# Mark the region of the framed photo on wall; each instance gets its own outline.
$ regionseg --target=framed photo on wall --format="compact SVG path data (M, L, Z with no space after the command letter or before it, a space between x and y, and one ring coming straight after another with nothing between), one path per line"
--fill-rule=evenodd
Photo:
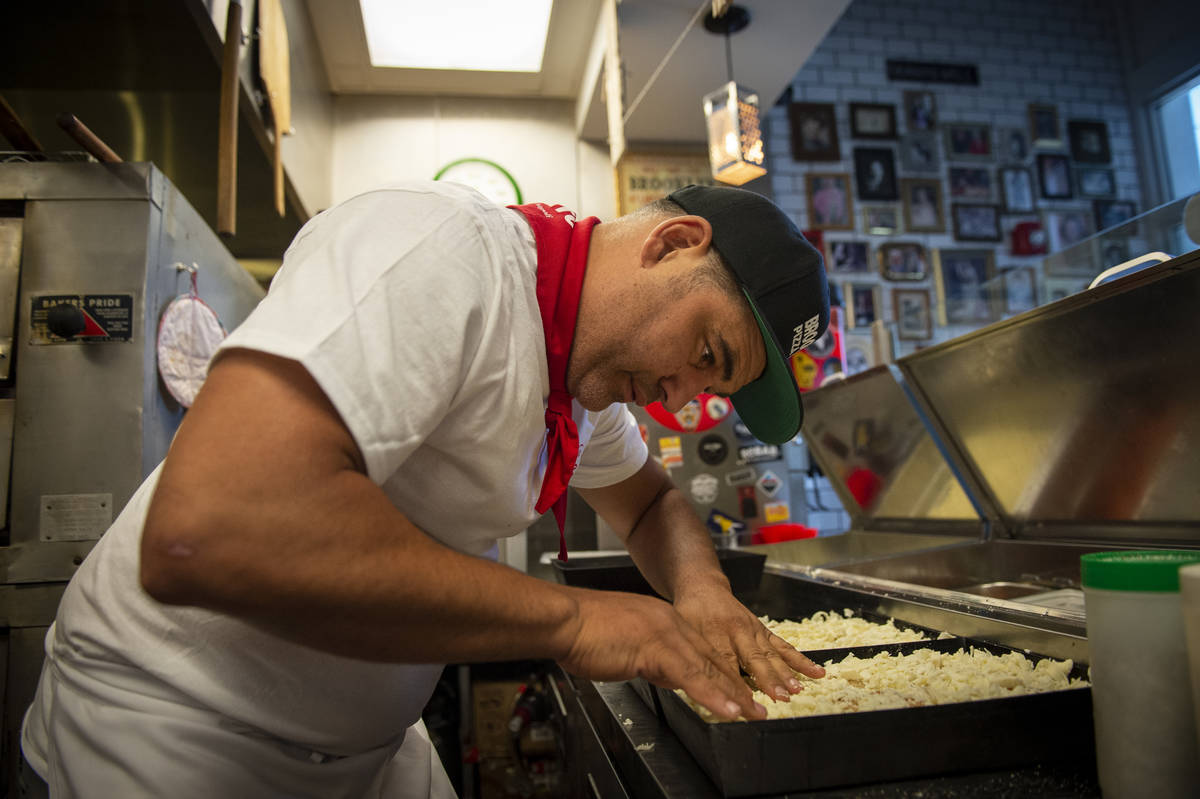
M788 110L792 156L795 161L840 161L841 156L836 123L835 105L827 103L811 103L793 102L788 105Z
M949 171L950 196L957 199L987 201L992 198L992 188L991 173L987 168L950 166Z
M805 175L810 227L826 230L850 230L854 227L851 213L850 180L848 173L809 173Z
M1023 167L1005 167L1000 170L1000 182L1005 213L1031 213L1035 211L1035 199L1032 175L1029 170Z
M880 272L885 279L897 281L916 281L925 279L928 274L927 254L924 246L914 242L890 242L881 245L877 250L880 264Z
M1037 166L1042 198L1050 199L1069 199L1073 197L1071 174L1071 169L1068 158L1064 155L1052 154L1038 154L1037 159Z
M1002 272L1004 307L1005 314L1016 314L1031 310L1037 306L1036 295L1036 276L1032 267L1017 267Z
M915 289L897 288L892 290L893 309L898 339L910 341L923 341L932 338L933 330L930 293L925 289Z
M826 266L829 273L837 273L870 272L869 256L869 248L866 242L847 240L840 240L826 239Z
M994 204L978 204L954 203L951 207L954 237L959 240L965 241L998 242L1002 239L999 221L999 206Z
M1012 163L1025 163L1029 152L1027 134L1019 128L1000 128L997 134L996 148L1001 160Z
M853 153L855 168L856 187L859 199L877 201L895 200L899 198L897 184L894 152L889 148L854 148Z
M1083 198L1097 198L1102 199L1115 197L1116 191L1115 175L1112 169L1088 167L1079 167L1075 169L1077 180L1079 196Z
M806 229L801 231L802 236L819 252L825 253L824 235L824 231L817 229Z
M898 205L884 205L882 206L863 206L861 210L862 215L863 229L868 235L893 235L901 231Z
M1046 296L1046 302L1054 302L1084 291L1088 288L1089 280L1077 278L1047 278L1045 282Z
M1071 156L1077 163L1108 164L1111 160L1110 147L1106 124L1101 121L1077 120L1069 120L1067 124Z
M672 191L690 184L705 185L718 185L713 176L707 153L702 149L696 152L658 151L625 151L617 165L617 202L619 215L627 214L661 198Z
M1130 260L1130 240L1124 236L1111 234L1099 238L1097 242L1101 266L1106 268L1120 264Z
M1044 255L1048 250L1048 235L1042 220L1022 220L1015 223L1009 233L1011 251L1013 255L1023 256Z
M982 124L968 124L959 123L945 125L947 160L992 160L993 156L990 125Z
M843 348L844 370L847 377L871 368L875 366L874 349L873 342L869 330L862 330L852 331L848 330L843 337Z
M881 294L880 287L874 284L845 283L843 289L844 296L850 310L847 316L847 327L852 328L869 327L875 320L881 318Z
M896 115L895 106L889 104L867 103L850 103L850 112L851 134L853 138L890 139L895 139L897 135Z
M1046 214L1046 222L1049 238L1049 251L1053 253L1066 249L1077 244L1093 234L1093 223L1092 214L1085 210L1053 211Z
M927 91L904 91L903 96L903 104L908 132L932 130L936 125L936 99L934 93Z
M1048 104L1030 103L1028 107L1030 135L1033 148L1057 148L1062 146L1057 106Z
M932 179L918 179L910 178L900 180L906 230L910 232L943 232L945 228L940 180Z
M989 286L994 274L994 251L990 249L971 250L961 249L940 249L935 252L934 259L940 318L942 324L988 323L993 317Z
M1126 200L1093 200L1093 207L1096 230L1101 231L1117 226L1130 219L1136 215L1136 206L1134 202Z
M908 132L901 140L900 147L900 162L904 170L912 172L938 172L940 167L940 145L936 134L928 131Z

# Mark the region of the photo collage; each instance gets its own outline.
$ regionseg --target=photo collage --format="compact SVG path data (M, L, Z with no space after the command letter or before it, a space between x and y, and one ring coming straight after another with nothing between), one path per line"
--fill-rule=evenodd
M1002 127L972 122L939 120L937 92L909 89L900 104L851 102L842 107L831 103L791 102L788 107L792 159L812 165L802 178L808 219L804 234L824 253L829 278L843 301L847 329L868 328L878 319L890 324L897 339L915 349L933 342L936 325L979 327L1084 288L1086 276L1041 274L1042 259L1136 216L1135 203L1119 198L1107 126L1103 120L1063 119L1054 104L1029 103L1026 125ZM850 145L844 149L839 137L839 117L847 114ZM831 170L820 162L838 162Z

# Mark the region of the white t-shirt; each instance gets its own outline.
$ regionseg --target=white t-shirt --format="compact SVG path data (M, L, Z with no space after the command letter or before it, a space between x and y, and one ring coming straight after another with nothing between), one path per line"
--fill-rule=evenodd
M544 412L549 391L544 342L536 296L536 245L524 217L456 184L431 183L400 186L363 194L318 216L304 227L290 248L266 298L221 346L257 349L301 362L333 403L363 454L369 475L411 522L456 551L479 555L532 523L546 465ZM24 744L32 765L42 768L60 686L47 686L48 675L108 704L154 698L149 721L175 707L255 740L267 737L299 750L372 763L395 749L424 706L442 669L439 665L378 664L338 657L277 638L233 618L202 609L161 605L142 591L137 577L140 533L159 473L157 469L141 487L71 581L47 640L47 668L26 724ZM648 453L631 414L621 404L593 414L574 404L582 454L571 485L587 488L619 483L642 467ZM312 796L334 796L313 785Z

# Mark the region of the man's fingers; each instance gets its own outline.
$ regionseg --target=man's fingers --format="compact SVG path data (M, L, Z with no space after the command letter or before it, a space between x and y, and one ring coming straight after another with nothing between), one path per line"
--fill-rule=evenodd
M762 627L754 634L743 634L738 637L738 649L742 654L742 665L754 680L760 691L779 701L787 701L792 694L799 692L802 688L800 681L795 676L796 671L812 679L824 676L824 669L796 650L783 639Z
M737 664L737 657L732 651L720 652L697 630L685 622L682 626L683 634L694 649L697 660L687 659L692 667L679 671L677 684L687 692L690 697L723 719L732 719L741 716L751 720L765 718L767 710L754 701L752 691L741 677Z
M741 682L741 674L740 661L737 653L731 642L727 640L720 644L715 644L704 636L700 631L690 628L689 636L692 644L702 652L711 649L724 673L732 679Z
M771 633L771 643L789 668L811 678L819 678L825 676L825 669L797 650L785 640L779 636Z
M740 648L743 653L743 666L754 680L759 690L778 701L787 701L792 694L800 690L800 685L778 651L772 648L769 643L760 636L746 634L741 637Z

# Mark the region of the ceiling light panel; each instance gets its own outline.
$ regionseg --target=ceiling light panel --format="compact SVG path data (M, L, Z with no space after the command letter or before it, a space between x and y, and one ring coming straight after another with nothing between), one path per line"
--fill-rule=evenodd
M540 72L553 0L360 0L370 60L374 67L531 72Z

